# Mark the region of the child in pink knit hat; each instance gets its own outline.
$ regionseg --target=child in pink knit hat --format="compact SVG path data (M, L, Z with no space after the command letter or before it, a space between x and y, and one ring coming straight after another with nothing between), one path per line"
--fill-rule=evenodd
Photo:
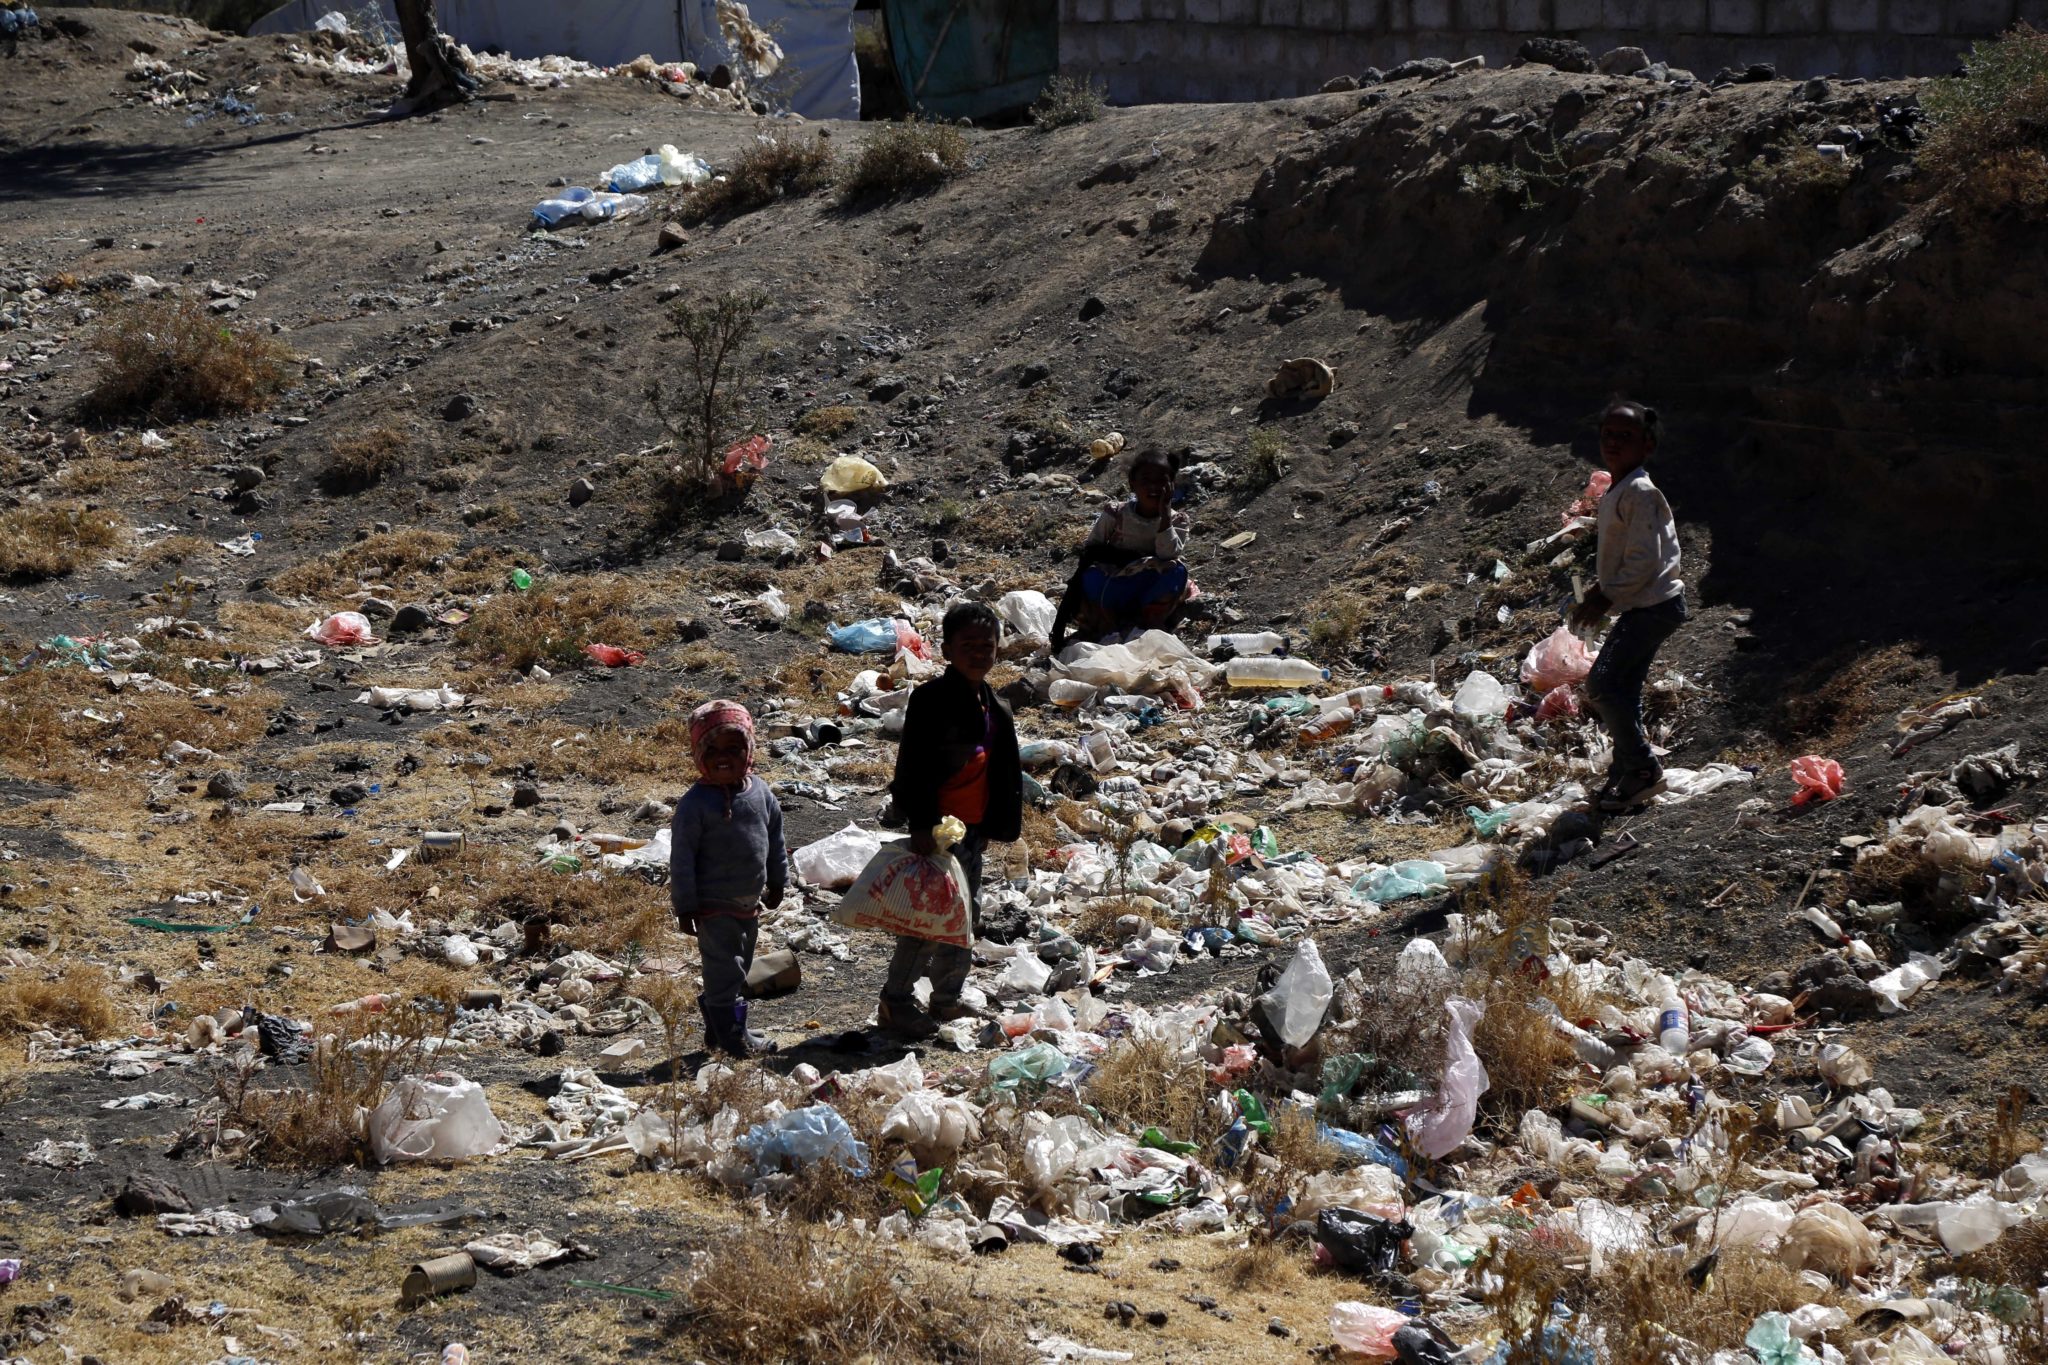
M760 907L780 904L786 885L786 857L780 807L768 785L752 772L754 720L742 705L718 699L696 708L689 721L690 745L701 777L677 803L671 831L670 900L683 931L698 937L704 986L699 1002L709 1047L739 1058L776 1051L776 1044L748 1028L744 984L754 957Z

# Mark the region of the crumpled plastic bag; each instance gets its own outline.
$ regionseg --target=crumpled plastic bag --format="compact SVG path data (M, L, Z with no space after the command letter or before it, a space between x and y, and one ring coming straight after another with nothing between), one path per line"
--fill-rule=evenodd
M1398 1262L1402 1244L1414 1231L1404 1220L1386 1218L1370 1212L1348 1207L1325 1207L1315 1214L1315 1239L1322 1254L1337 1268L1377 1278L1392 1275Z
M1264 1018L1273 1025L1282 1043L1289 1048L1302 1048L1315 1037L1332 999L1334 983L1314 941L1311 937L1302 941L1294 956L1271 990L1258 998Z
M754 1125L734 1145L751 1157L760 1172L795 1171L824 1160L831 1160L858 1178L869 1173L868 1147L856 1139L843 1116L829 1104L823 1103L788 1112L770 1121Z
M584 645L583 653L602 666L615 668L640 664L645 660L645 652L594 642Z
M1851 1211L1834 1202L1821 1202L1796 1211L1779 1249L1779 1259L1793 1271L1812 1269L1842 1282L1869 1269L1876 1261L1880 1240Z
M997 615L1017 634L1029 636L1038 635L1049 636L1056 616L1055 604L1044 594L1033 590L1016 590L1005 594L996 605Z
M792 862L799 877L808 885L828 889L836 889L850 886L868 863L885 845L885 836L849 823L845 828L796 850L792 857Z
M1449 1019L1444 1076L1437 1097L1431 1106L1409 1112L1404 1121L1416 1150L1433 1160L1441 1159L1463 1142L1472 1130L1479 1096L1489 1088L1490 1080L1472 1044L1472 1033L1485 1012L1484 1004L1461 997L1452 997L1444 1003Z
M1381 904L1447 891L1448 881L1443 866L1431 860L1405 860L1364 875L1354 887L1354 895Z
M378 640L367 617L357 611L342 611L308 626L304 632L306 637L332 647L375 644Z
M765 435L758 434L735 443L724 452L720 467L722 473L730 482L745 488L767 467L771 439Z
M1931 955L1915 952L1910 955L1909 961L1870 981L1869 985L1876 996L1882 1013L1891 1014L1905 1010L1910 999L1927 985L1941 977L1944 969L1940 961Z
M488 1154L504 1140L504 1128L490 1108L482 1086L453 1072L403 1077L368 1115L366 1122L373 1155L381 1165L400 1160L461 1160Z
M845 496L888 487L886 478L876 466L856 456L842 455L832 461L821 476L820 485L825 493L835 496Z
M643 195L591 190L585 187L571 187L537 205L533 212L534 219L543 227L552 228L569 221L596 222L628 216L646 207L649 201Z
M1790 774L1797 788L1791 803L1795 807L1803 806L1815 800L1826 801L1840 797L1844 783L1844 774L1840 764L1834 760L1815 755L1807 755L1793 760L1790 765Z
M428 712L459 709L467 704L467 698L444 683L437 689L412 689L396 687L373 687L357 696L356 701L383 710L405 710L413 712Z
M855 622L844 626L828 626L827 634L833 648L845 653L877 653L894 654L899 650L908 650L916 657L929 659L929 647L914 627L902 618L878 617Z
M1345 1351L1357 1353L1371 1360L1396 1360L1398 1354L1394 1345L1394 1335L1410 1322L1408 1317L1396 1310L1354 1301L1343 1301L1334 1304L1330 1311L1330 1329L1336 1344Z
M1531 647L1521 666L1520 677L1525 685L1547 694L1561 687L1583 684L1589 675L1597 654L1566 626L1561 626Z
M1581 704L1576 690L1573 685L1563 684L1544 692L1534 718L1540 723L1566 717L1578 717L1581 713Z
M921 1167L950 1166L967 1144L981 1140L981 1127L978 1113L969 1102L925 1089L903 1095L885 1116L880 1132L882 1140L900 1140L908 1147Z
M1461 719L1470 722L1501 719L1507 707L1508 693L1499 681L1483 671L1474 670L1462 681L1453 698L1453 713Z

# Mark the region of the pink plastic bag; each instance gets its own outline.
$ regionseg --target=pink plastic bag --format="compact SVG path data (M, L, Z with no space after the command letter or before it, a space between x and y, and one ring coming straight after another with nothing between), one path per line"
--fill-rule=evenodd
M1407 1316L1395 1310L1355 1301L1343 1301L1333 1305L1330 1314L1331 1332L1337 1346L1346 1351L1360 1354L1374 1360L1394 1360L1399 1356L1393 1343L1394 1335L1410 1321Z
M1579 637L1562 625L1532 647L1521 666L1520 675L1523 682L1541 692L1549 693L1563 686L1582 684L1589 675L1596 656Z
M721 463L721 473L740 487L748 486L767 466L770 441L766 435L756 435L733 445L726 450Z
M1577 694L1571 685L1560 685L1545 692L1537 711L1536 718L1538 722L1545 722L1561 717L1578 717L1582 712Z
M304 633L307 637L332 647L373 644L377 642L369 620L359 612L345 611L337 613L308 627Z
M1793 807L1803 806L1813 801L1827 801L1840 797L1844 784L1844 773L1838 761L1814 755L1808 755L1793 760L1790 766L1791 777L1798 789L1792 799Z
M929 646L916 629L905 619L898 617L893 619L898 650L907 650L920 659L930 661L932 657Z
M607 667L618 667L634 665L644 662L645 654L640 651L628 650L621 647L599 643L590 643L585 646L583 652L597 663Z
M1566 526L1581 518L1596 516L1600 501L1612 486L1612 476L1609 471L1602 469L1593 472L1580 496L1564 513L1562 519Z

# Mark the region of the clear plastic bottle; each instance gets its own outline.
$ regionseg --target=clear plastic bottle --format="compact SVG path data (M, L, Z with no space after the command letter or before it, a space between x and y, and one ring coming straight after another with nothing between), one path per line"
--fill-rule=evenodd
M1306 660L1276 657L1241 657L1231 661L1226 668L1227 681L1231 687L1286 687L1309 686L1328 680L1329 672Z
M1212 655L1227 647L1238 657L1275 655L1285 651L1286 638L1278 632L1258 632L1254 633L1215 634L1208 636L1205 643L1205 651Z
M1690 1038L1690 1024L1688 1011L1675 985L1668 976L1659 976L1654 997L1658 1012L1657 1039L1660 1045L1675 1058L1683 1058L1688 1054Z

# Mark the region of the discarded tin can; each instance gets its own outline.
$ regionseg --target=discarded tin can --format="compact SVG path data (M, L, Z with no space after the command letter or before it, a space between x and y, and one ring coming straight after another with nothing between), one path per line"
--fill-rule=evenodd
M413 1307L437 1297L473 1286L476 1282L476 1264L470 1254L459 1252L425 1261L412 1266L401 1286L401 1302L404 1307Z
M423 860L430 861L455 856L464 849L464 835L460 832L427 831L422 833L420 843L420 856Z

